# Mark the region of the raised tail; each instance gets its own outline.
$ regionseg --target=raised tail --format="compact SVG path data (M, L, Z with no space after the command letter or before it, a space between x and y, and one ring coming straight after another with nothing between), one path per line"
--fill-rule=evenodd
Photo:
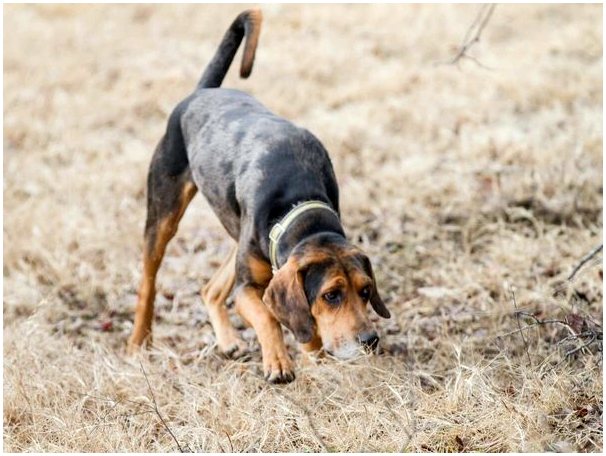
M240 76L247 79L252 70L257 45L260 33L262 20L262 14L260 9L251 9L243 12L236 18L227 31L217 51L205 70L198 84L197 88L213 88L220 87L223 80L231 64L241 42L244 36L246 38L240 71Z

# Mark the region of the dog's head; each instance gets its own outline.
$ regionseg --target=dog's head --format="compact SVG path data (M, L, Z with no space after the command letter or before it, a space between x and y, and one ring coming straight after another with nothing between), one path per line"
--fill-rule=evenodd
M367 304L369 303L377 314L388 319L390 314L379 295L371 264L367 256L340 236L326 233L314 236L303 241L294 248L287 261L275 274L265 292L263 299L278 320L292 331L299 342L304 343L311 341L315 336L319 336L326 351L340 358L350 358L360 352L360 348L373 349L377 346L379 340L376 332L368 317Z

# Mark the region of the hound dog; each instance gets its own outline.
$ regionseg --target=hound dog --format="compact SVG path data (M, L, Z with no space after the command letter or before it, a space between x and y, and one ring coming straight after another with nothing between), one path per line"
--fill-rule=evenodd
M250 95L236 90L219 88L243 38L245 42L240 74L243 79L251 74L262 20L260 10L249 10L240 14L231 25L193 93L178 104L170 116L165 133L154 152L148 175L147 218L144 233L143 274L138 294L133 333L129 340L129 351L133 352L151 338L156 276L168 242L176 233L179 221L198 190L204 195L224 227L237 244L201 292L220 350L229 355L238 355L246 346L230 323L225 302L233 288L236 311L254 328L261 347L265 377L270 383L289 382L294 379L294 367L284 343L281 324L290 329L304 351L324 350L340 358L351 358L363 348L374 350L379 338L368 317L367 302L383 318L391 316L380 297L369 258L346 239L339 215L339 191L328 152L313 134L272 113Z

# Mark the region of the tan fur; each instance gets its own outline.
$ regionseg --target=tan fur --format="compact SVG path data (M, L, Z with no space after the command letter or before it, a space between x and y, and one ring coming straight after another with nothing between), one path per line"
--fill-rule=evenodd
M283 381L285 377L294 378L294 366L290 357L284 344L282 330L280 324L274 317L264 303L261 298L262 291L252 287L243 287L238 292L235 298L237 311L243 319L247 321L254 329L257 335L262 351L263 365L265 376L269 382L278 381Z
M289 328L300 342L307 342L313 337L313 321L309 309L309 305L303 289L303 284L299 272L302 266L299 258L291 256L288 260L275 274L263 296L263 300L267 305L269 309L276 319Z
M231 250L228 256L206 285L201 292L202 299L208 311L210 321L216 336L219 349L225 354L234 355L243 352L247 346L240 338L230 321L225 302L235 283L235 268L237 253L237 246L234 245Z
M309 344L305 344L307 349L317 346L319 340L326 346L337 352L346 345L355 346L358 342L359 333L372 329L372 325L368 317L368 304L362 300L359 293L364 287L372 284L372 279L353 262L351 259L356 250L336 252L341 265L332 268L325 273L324 282L311 306L311 313L316 323L317 337ZM324 300L323 295L336 288L344 290L343 302L337 307L333 307ZM317 252L313 252L301 261L307 263L317 261L322 255Z
M372 326L367 315L367 306L352 288L348 288L343 301L338 308L332 308L322 297L323 292L319 293L318 297L311 307L311 311L317 325L319 336L325 345L337 351L347 344L355 345L359 334L364 331L369 330Z
M318 332L314 332L314 336L310 342L306 343L299 344L299 347L301 351L307 353L320 351L322 348L322 340L317 333Z
M252 276L253 282L261 286L266 287L272 279L272 274L271 265L267 262L250 255L247 260L249 269Z
M260 9L254 9L247 11L252 25L252 30L247 35L241 64L240 75L242 78L246 78L250 75L254 61L255 54L260 34L262 21L263 17Z
M129 340L127 349L129 353L135 352L142 344L151 342L152 324L154 311L155 287L157 273L162 261L168 242L172 239L177 231L178 225L187 207L195 195L197 190L193 183L187 182L183 188L178 209L160 222L157 228L155 242L152 246L146 245L144 249L143 264L143 273L138 293L138 301L136 306L133 332Z

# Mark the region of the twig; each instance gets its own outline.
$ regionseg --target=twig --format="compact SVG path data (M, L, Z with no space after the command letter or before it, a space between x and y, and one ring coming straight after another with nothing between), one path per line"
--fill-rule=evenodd
M407 447L411 442L415 432L416 428L416 420L413 411L412 414L412 433L409 429L401 420L400 422L400 416L393 409L386 405L386 409L391 415L395 421L402 425L404 432L407 436L408 440L402 444L400 448L399 453L404 453ZM385 384L395 397L399 400L401 404L405 404L403 399L394 389L389 383L385 382ZM406 418L409 426L411 420L407 414ZM411 407L411 411L415 409Z
M592 331L586 331L579 334L572 335L568 336L561 340L556 343L560 345L568 341L575 340L581 338L592 337L596 337L596 332Z
M224 433L227 437L228 441L230 445L231 454L232 453L234 453L234 448L232 442L232 441L229 434L225 431L223 431Z
M510 286L518 329L509 332L499 337L510 336L519 332L524 343L527 355L530 363L530 359L524 331L537 326L542 326L550 324L555 324L560 325L567 329L570 334L555 343L558 347L568 341L573 341L576 346L565 352L563 357L550 371L554 369L567 359L579 352L592 351L588 348L597 342L598 346L598 351L602 351L600 342L603 337L601 325L594 321L588 313L580 309L585 316L580 327L576 324L572 325L567 316L566 320L552 319L541 319L529 312L518 310L514 292ZM599 253L603 251L603 244L600 244L584 256L577 264L563 283L566 284L572 281L576 274L589 262L596 257ZM532 319L534 323L521 327L519 316L522 315ZM547 358L540 363L540 365L544 364ZM556 293L561 292L557 288ZM572 323L576 323L573 319Z
M583 349L587 348L598 340L598 335L601 339L600 333L592 333L592 339L588 342L580 346L570 350L565 353L563 358L550 369L546 373L554 371L555 369L563 363L570 357L574 354ZM570 336L571 339L577 340L579 337Z
M466 58L472 61L482 68L491 69L484 65L475 57L469 55L468 52L472 46L480 41L481 35L492 15L497 4L483 4L477 15L467 31L463 41L454 57L445 63L456 65L462 59Z
M498 336L499 338L506 337L510 336L541 325L548 324L556 323L557 324L564 324L564 323L558 320L543 320L538 323L535 323L529 324L523 327L519 327L519 329L513 330L502 335ZM570 336L568 337L572 337L574 336Z
M571 335L576 336L576 334L573 329L570 323L564 320L554 319L546 319L542 320L537 317L533 314L525 311L520 310L516 311L517 315L522 315L530 318L535 321L535 325L531 326L539 325L552 324L559 324L567 328L571 334Z
M588 347L593 344L596 340L598 336L594 333L590 341L582 345L568 351L565 354L566 357L569 357L583 349Z
M152 389L147 375L145 369L140 361L140 366L147 384L151 397L153 403L153 407L155 412L161 421L166 430L170 435L175 442L180 452L183 453L185 452L181 446L179 442L167 424L160 412Z
M278 388L276 387L272 387L272 390L290 402L301 410L307 419L309 427L318 444L322 449L323 453L331 452L335 451L333 449L327 446L324 440L315 427L311 418L309 410L303 405L298 402L287 395Z
M523 332L522 329L519 317L520 313L519 313L516 300L514 291L510 284L510 286L509 286L512 297L512 299L515 310L516 319L519 331L520 334L523 341L528 360L529 364L529 366L532 366L532 362L530 356L527 342Z
M587 263L603 250L603 244L601 244L595 248L581 259L567 278L568 281L571 281L580 269Z
M578 333L577 334L571 324L563 320L553 319L546 319L542 320L529 312L521 311L516 311L516 316L524 315L534 320L534 323L521 327L518 319L518 329L509 332L500 337L506 337L518 333L523 334L523 331L537 326L541 326L549 324L556 324L566 327L571 334L563 339L558 341L557 345L563 344L564 342L582 340L586 338L590 338L590 340L582 345L574 348L568 351L564 354L564 357L554 368L556 367L567 358L580 351L590 346L602 338L602 331L596 329L588 330Z

